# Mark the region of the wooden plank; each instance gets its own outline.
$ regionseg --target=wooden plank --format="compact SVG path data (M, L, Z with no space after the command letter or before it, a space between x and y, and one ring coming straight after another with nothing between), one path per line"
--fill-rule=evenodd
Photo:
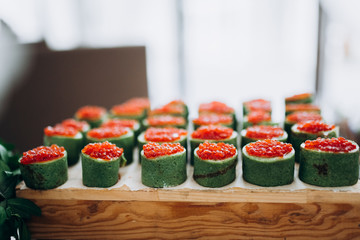
M100 201L78 200L51 200L39 199L34 201L44 210L42 217L34 217L29 224L33 238L43 239L174 239L204 238L209 239L327 239L360 239L360 205L323 203L302 204L288 203L243 203L175 202L129 201Z

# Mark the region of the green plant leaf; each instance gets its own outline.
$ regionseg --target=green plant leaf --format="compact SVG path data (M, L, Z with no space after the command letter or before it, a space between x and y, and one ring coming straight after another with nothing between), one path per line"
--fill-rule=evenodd
M6 148L2 145L0 145L0 160L5 161L3 162L7 162L8 160L8 152Z
M11 207L11 208L14 213L18 214L23 218L30 218L32 214L33 215L40 216L41 214L41 210L36 204L31 201L27 199L19 198L10 198L12 199L8 199L7 202L8 206Z
M4 225L3 224L7 218L7 214L5 208L1 206L0 207L0 225Z
M15 188L18 180L18 176L14 176L11 172L0 171L0 197L1 197L6 199L15 197Z
M19 160L22 155L16 152L15 153L13 152L8 152L8 161L7 159L6 164L10 167L11 171L13 171L19 169Z
M11 171L10 167L3 161L0 160L0 171Z
M25 222L23 219L21 219L19 229L19 234L20 240L31 240L31 238L30 231L29 231Z

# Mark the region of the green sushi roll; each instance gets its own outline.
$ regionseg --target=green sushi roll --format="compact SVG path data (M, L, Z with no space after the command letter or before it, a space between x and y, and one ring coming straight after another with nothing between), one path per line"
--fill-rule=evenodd
M99 127L105 120L106 122L107 116L106 109L102 107L96 106L85 106L81 108L75 113L75 119L79 121L85 121L93 128Z
M109 119L109 120L105 122L100 126L103 127L127 127L131 129L134 133L134 138L136 143L136 141L138 136L140 135L141 131L141 125L137 120L129 119Z
M86 134L90 129L90 125L85 121L79 121L69 118L71 119L66 119L61 122L61 125L65 127L71 127L76 129L81 132L81 133L83 136L83 144L82 149L86 144Z
M152 110L149 112L149 116L169 115L174 116L183 117L187 122L188 113L187 106L181 101L173 101L169 103L158 108L156 108Z
M249 113L247 114L249 115L244 116L243 121L243 129L245 129L251 126L260 125L265 125L276 126L279 124L277 123L272 122L271 115L271 113L265 111L259 110L257 111L253 111Z
M257 125L259 126L248 127L248 128L241 131L241 148L247 144L251 142L255 142L259 140L270 139L277 140L281 142L286 142L288 138L287 134L282 128L273 126L267 126Z
M271 115L272 112L271 103L270 101L262 99L255 99L253 100L247 101L243 103L243 114L244 118L246 116L251 112L256 111L261 111L269 113Z
M309 104L313 103L314 99L314 98L313 94L309 93L303 93L301 94L293 95L293 96L285 98L285 104Z
M22 177L27 187L34 189L38 189L42 190L51 189L55 188L65 183L68 179L68 175L67 154L65 149L56 145L53 145L48 147L42 146L36 148L26 152L25 151L19 161L19 165Z
M71 166L77 163L79 159L80 152L83 147L83 136L77 129L70 127L66 127L58 124L54 127L49 126L44 129L44 145L49 146L55 144L63 147L66 149L67 155L68 166Z
M338 127L334 125L330 125L320 121L307 121L309 122L299 123L294 125L291 129L291 143L293 146L295 150L295 158L296 162L299 162L300 158L300 145L307 140L314 140L318 138L319 137L327 138L338 137L339 133L339 129Z
M82 176L83 184L88 187L98 187L103 188L110 187L114 185L118 182L119 176L119 167L126 165L126 159L124 158L123 149L118 147L114 144L112 144L106 141L107 142L87 144L81 152L82 172Z
M284 128L287 133L288 133L289 137L291 137L291 127L297 123L299 123L309 121L316 121L314 120L321 121L322 119L322 118L320 114L316 112L296 111L298 112L294 112L286 116L284 124Z
M128 119L137 120L140 124L146 117L146 110L143 106L135 104L127 103L123 103L125 104L116 105L111 108L109 115L110 118L115 119Z
M143 125L145 130L146 129L150 127L160 128L165 127L170 127L186 129L187 127L187 123L186 119L182 117L178 117L169 115L160 115L158 116L151 116L143 120Z
M233 118L231 115L219 114L201 114L198 118L194 119L193 120L193 126L195 130L202 126L213 125L219 125L231 128L235 130L236 128L234 123Z
M216 114L221 115L228 115L232 117L232 125L228 127L230 127L233 128L236 132L237 126L237 120L234 108L233 108L222 102L216 101L212 101L212 102L200 104L198 113L199 113L200 117L202 115ZM215 124L217 123L213 123L211 124ZM197 128L196 126L195 130ZM204 124L207 125L209 124Z
M311 104L306 104L301 103L297 104L287 104L285 107L285 116L286 116L292 113L300 111L315 112L321 114L321 111L319 107L315 105Z
M127 164L131 164L133 160L134 138L134 134L132 130L131 132L131 129L124 127L100 127L102 128L97 128L93 129L88 132L86 137L87 139L87 143L103 142L108 141L114 144L119 147L124 149L124 155L127 161Z
M252 184L266 187L286 185L293 182L295 159L295 152L291 145L292 144L284 143L274 140L266 139L245 145L242 149L242 160L243 176L244 180Z
M237 147L238 135L238 133L231 128L218 125L206 125L199 128L192 133L190 139L190 155L191 153L190 162L192 166L194 163L194 151L200 144L205 142L206 141L215 143L220 142L231 144Z
M304 182L313 185L325 187L331 187L350 186L356 184L359 178L359 146L354 142L340 137L329 139L319 138L315 140L309 140L301 144L300 164L299 173L299 178Z
M178 143L166 143L160 144L151 142L143 146L143 150L141 152L141 175L142 183L147 186L155 188L163 188L175 186L179 185L186 181L187 177L186 166L186 149Z
M236 149L234 145L221 142L217 143L204 142L199 145L199 147L194 150L194 172L193 177L196 182L200 185L205 187L216 188L225 186L231 183L235 180L236 176L236 170L237 158L238 154Z

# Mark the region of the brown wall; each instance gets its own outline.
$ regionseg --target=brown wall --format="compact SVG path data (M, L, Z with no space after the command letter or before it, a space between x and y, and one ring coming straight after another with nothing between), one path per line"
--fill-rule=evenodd
M53 125L68 117L72 117L75 111L81 106L91 104L102 106L109 108L114 104L118 104L131 97L148 95L146 76L145 47L133 47L98 49L80 49L69 51L51 51L40 45L34 47L30 57L32 69L21 79L21 83L10 95L3 116L0 120L1 138L16 145L17 149L24 151L42 144L43 128L48 125Z

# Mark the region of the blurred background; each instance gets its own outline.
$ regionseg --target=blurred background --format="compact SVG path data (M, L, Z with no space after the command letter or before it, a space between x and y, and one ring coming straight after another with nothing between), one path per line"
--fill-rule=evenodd
M270 0L149 0L0 0L0 138L15 143L20 150L25 150L42 144L43 128L72 116L79 107L88 104L95 104L109 108L134 96L148 96L155 107L174 99L181 98L189 105L191 116L195 116L200 103L216 100L223 101L240 112L242 101L259 98L272 100L274 121L284 121L284 97L303 92L315 93L323 115L327 121L341 125L342 135L356 140L360 129L360 99L357 95L360 91L360 2L355 0Z

